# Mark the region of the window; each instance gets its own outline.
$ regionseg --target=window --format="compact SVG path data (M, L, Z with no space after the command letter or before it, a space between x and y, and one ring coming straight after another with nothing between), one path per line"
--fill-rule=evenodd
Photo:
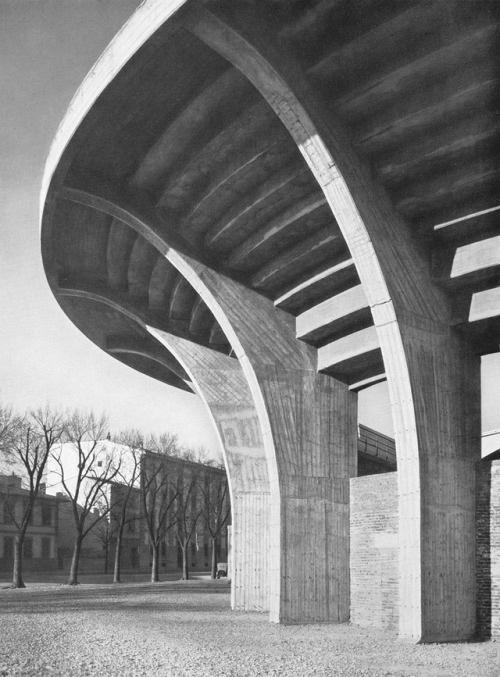
M52 507L49 503L43 502L41 508L42 506L42 525L45 526L50 526L52 522Z
M103 463L102 461L98 461L97 466L99 467L103 467Z
M23 554L25 559L31 559L33 556L33 539L30 537L26 537L24 541L23 548Z
M50 558L51 550L51 539L47 537L42 537L41 542L41 557L44 559L48 559Z
M204 556L207 557L208 557L209 553L209 548L208 543L204 543Z

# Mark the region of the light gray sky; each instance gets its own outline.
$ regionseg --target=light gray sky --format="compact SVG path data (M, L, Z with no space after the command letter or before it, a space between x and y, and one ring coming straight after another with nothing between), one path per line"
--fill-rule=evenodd
M71 99L85 76L114 35L140 3L135 0L0 0L0 217L0 305L2 316L0 327L0 400L21 409L50 403L60 407L92 408L109 413L112 430L133 426L152 432L176 431L184 444L217 449L218 443L204 406L196 396L171 388L130 369L104 353L79 332L62 311L49 290L41 262L39 231L39 197L43 169L52 139Z
M72 97L88 71L114 35L140 3L136 0L0 0L0 239L0 400L21 409L50 403L59 407L91 408L109 413L112 430L133 426L148 432L172 431L178 433L183 444L217 449L218 443L204 406L198 398L150 379L126 367L100 350L78 331L61 310L50 292L41 264L38 222L39 195L43 169L51 141ZM360 421L380 431L393 434L386 383L360 394ZM500 428L500 362L498 355L488 359L483 376L483 430Z

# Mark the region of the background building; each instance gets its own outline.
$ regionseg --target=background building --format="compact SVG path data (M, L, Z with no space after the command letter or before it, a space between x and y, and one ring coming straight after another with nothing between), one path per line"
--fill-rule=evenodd
M183 562L182 541L187 541L186 556L189 570L210 571L213 543L210 534L209 526L212 515L211 510L217 501L215 494L218 488L223 487L219 508L224 524L215 538L216 559L227 561L227 527L231 524L230 511L230 499L225 470L172 456L146 451L141 456L141 487L132 494L131 520L125 527L125 561L136 562L138 556L141 567L152 565L153 550L148 532L148 522L154 522L155 535L159 540L159 572L182 569ZM119 485L114 485L113 493L123 491ZM164 520L163 525L158 524L158 516ZM133 519L134 512L138 515L138 519ZM146 512L146 518L140 518Z
M28 572L61 571L69 570L74 545L75 533L72 504L62 489L59 475L52 461L35 504L32 520L25 539L23 569ZM187 547L188 566L190 570L210 571L212 544L205 517L209 519L207 511L206 500L214 483L227 486L226 473L221 468L145 451L141 453L141 464L160 474L161 478L180 495L192 483L187 501L185 519L197 522ZM113 510L97 522L103 506L96 506L89 516L89 523L96 520L96 526L92 528L84 539L80 565L80 573L97 573L112 572L115 552L117 521L123 498L128 491L126 484L114 480L107 488L107 499ZM147 572L151 566L151 547L145 523L140 478L128 497L122 545L122 572ZM15 526L12 519L18 517L29 492L23 488L24 474L20 466L11 463L7 466L4 461L5 468L15 468L20 474L0 475L0 571L10 573L12 569ZM178 505L174 500L169 516L171 522L160 540L159 572L182 570L182 553L177 536ZM76 456L69 444L63 450L65 476L70 486L74 480ZM230 523L230 515L216 540L218 560L227 560L227 528ZM104 441L99 444L97 456L109 454L110 442ZM230 492L226 490L222 507L223 513L230 512ZM117 445L116 450L125 461L123 468L127 468L127 448Z
M108 517L102 519L84 540L82 555L82 572L98 570L102 571L107 567L112 570L115 551L117 522L124 496L128 494L128 484L133 476L136 458L140 457L141 468L148 468L149 472L174 490L181 493L183 485L192 481L194 485L190 492L187 515L188 521L196 517L196 527L188 545L187 556L190 569L209 570L211 562L211 545L209 533L203 515L206 494L214 480L225 481L225 470L180 458L152 452L131 450L125 446L103 440L96 448L95 470L98 475L109 455L114 455L121 472L106 487L106 504L113 507ZM151 547L144 518L143 485L141 472L136 472L136 478L127 504L122 547L122 570L147 571L151 564ZM74 534L73 518L69 500L65 497L59 464L51 458L47 475L48 491L59 498L60 504L59 556L66 567L70 563ZM182 552L178 542L176 522L178 507L175 500L168 516L169 525L161 539L159 567L160 571L174 571L182 568ZM78 453L72 444L66 444L55 452L62 460L65 482L74 491ZM230 518L217 539L219 557L227 558L227 528ZM82 489L82 499L92 486L92 480L88 479ZM224 509L230 509L230 498L227 490L224 505ZM97 504L95 508L97 518L100 508Z
M60 502L59 498L45 493L45 485L42 485L34 507L31 520L24 541L24 548L23 571L51 571L58 569L58 548L60 543L59 506ZM29 499L29 493L22 485L22 478L15 475L0 475L0 572L12 572L15 535L18 531L14 521L20 522L24 509L24 503Z

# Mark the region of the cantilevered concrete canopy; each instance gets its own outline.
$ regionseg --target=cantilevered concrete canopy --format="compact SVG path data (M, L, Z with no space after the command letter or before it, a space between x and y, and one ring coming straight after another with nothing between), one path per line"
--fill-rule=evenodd
M462 639L474 631L474 464L480 453L479 356L500 348L500 308L498 16L498 2L384 0L260 2L146 1L114 40L76 94L50 151L42 196L42 250L49 283L65 312L99 346L133 367L173 385L189 389L192 377L158 337L177 336L176 351L184 340L239 360L250 394L266 459L270 495L271 615L272 620L345 620L348 614L348 479L355 471L355 391L387 378L397 442L400 528L400 633L419 640ZM330 544L310 577L302 559L325 538Z

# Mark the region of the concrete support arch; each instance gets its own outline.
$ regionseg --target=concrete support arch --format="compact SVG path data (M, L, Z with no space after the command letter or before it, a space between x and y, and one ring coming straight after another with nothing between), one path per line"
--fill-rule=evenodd
M431 281L427 265L383 190L373 180L369 170L353 151L342 125L318 102L302 73L279 48L252 16L225 20L197 6L181 18L186 28L245 74L276 112L296 142L321 187L346 240L368 300L380 342L389 385L398 456L400 581L400 634L416 641L441 641L467 639L474 633L475 617L474 562L475 462L480 454L479 360L453 328L451 308L444 294Z
M170 248L165 255L191 283L209 306L233 346L247 380L259 419L268 464L270 488L269 569L270 620L274 622L292 622L347 621L349 616L349 477L355 475L357 458L357 398L346 385L316 371L315 351L295 340L292 318L276 309L271 302L187 255Z
M349 390L347 385L317 372L317 351L296 339L293 317L274 307L272 302L171 245L163 229L151 215L138 213L117 193L103 195L63 188L56 193L60 199L72 200L112 215L128 225L150 242L192 285L212 312L229 340L244 373L259 421L268 466L270 495L269 562L268 568L270 620L274 622L300 622L347 621L349 617L349 478L356 474L357 456L357 395Z
M224 456L230 487L232 511L232 540L233 576L231 590L231 607L236 610L269 611L268 571L269 555L270 488L264 447L257 414L250 392L238 360L155 328L148 327L149 332L176 357L190 376L194 386L207 407L217 430Z
M357 401L346 385L317 373L314 351L295 339L291 318L274 308L272 303L185 254L169 248L165 255L191 283L209 306L233 346L247 380L259 419L268 464L270 488L269 565L270 621L277 622L347 621L349 616L349 477L355 474Z
M355 473L356 453L356 398L345 385L317 373L313 352L296 341L288 317L276 311L272 303L185 255L169 249L167 257L192 283L215 315L236 351L251 390L260 422L269 467L270 493L269 570L270 620L278 622L346 621L349 616L349 582L348 569L349 547L349 476Z
M88 195L62 186L78 143L70 143L70 139L108 83L141 45L166 21L175 29L188 6L185 0L152 0L140 7L132 19L117 36L75 96L54 140L44 174L41 198L42 214L42 250L49 280L55 289L58 284L52 249L52 219L57 200L70 199L108 213L140 233L186 277L212 311L231 343L242 367L258 416L268 464L271 512L269 533L270 553L268 570L271 620L276 622L345 621L349 616L349 477L356 473L356 397L347 386L317 372L316 351L296 340L292 318L274 307L271 302L202 264L181 247L171 248L177 242L155 218L154 214L140 215L127 208L124 202L97 195Z

